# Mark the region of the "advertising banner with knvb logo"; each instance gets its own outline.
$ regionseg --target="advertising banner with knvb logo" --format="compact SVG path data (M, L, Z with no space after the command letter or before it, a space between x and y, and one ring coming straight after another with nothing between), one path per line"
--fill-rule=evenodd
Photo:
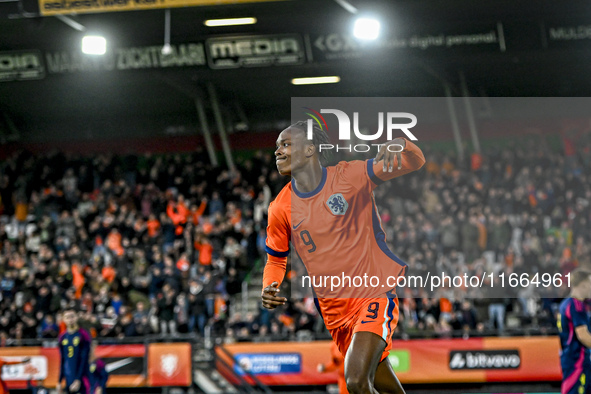
M191 345L187 343L154 343L149 345L148 350L148 386L152 387L163 386L190 386L192 382Z
M149 344L147 349L144 344L116 345L99 345L96 349L96 356L105 362L105 368L109 374L108 387L154 387L166 385L183 386L188 386L192 383L191 370L191 345L187 343L175 343L171 344ZM55 387L59 376L60 356L57 348L30 347L8 347L0 349L0 359L7 361L19 361L27 357L31 358L29 363L5 366L2 371L2 378L6 383L9 389L27 389L27 381L42 381L44 387L51 388Z
M417 340L394 340L388 359L402 383L430 384L439 383L459 383L561 381L561 374L559 360L559 342L557 337L530 337L526 338L489 338ZM243 368L246 368L262 382L268 385L320 385L335 384L337 380L337 373L320 373L317 369L318 364L328 364L331 360L331 341L317 341L310 343L289 342L232 344L223 346L239 364L236 364L223 350L217 349L218 356L226 362L246 380L251 381ZM285 353L285 349L289 349L290 353Z
M235 365L235 369L238 374L242 375L249 373L256 375L263 374L301 373L301 355L297 353L259 353L257 354L240 354L236 355L237 365Z

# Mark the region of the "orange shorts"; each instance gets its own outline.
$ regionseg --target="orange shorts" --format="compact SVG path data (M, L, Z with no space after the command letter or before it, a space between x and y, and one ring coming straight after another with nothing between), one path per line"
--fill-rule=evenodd
M387 357L392 346L392 335L397 325L399 317L399 304L397 296L391 293L387 293L387 297L367 299L362 308L346 323L334 329L330 330L331 335L342 355L345 356L350 345L354 334L357 332L372 332L381 337L386 343L385 349L380 359L380 362Z

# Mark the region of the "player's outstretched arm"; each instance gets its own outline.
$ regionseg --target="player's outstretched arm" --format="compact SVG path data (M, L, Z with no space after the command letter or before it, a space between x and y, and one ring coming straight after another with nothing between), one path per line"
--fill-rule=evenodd
M419 147L410 141L403 138L397 138L388 142L381 147L374 161L372 168L374 173L372 178L376 181L385 181L420 169L425 163L425 158Z

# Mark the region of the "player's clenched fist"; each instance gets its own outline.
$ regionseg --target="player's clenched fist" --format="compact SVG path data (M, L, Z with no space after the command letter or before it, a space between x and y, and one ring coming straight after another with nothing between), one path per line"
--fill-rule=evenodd
M280 291L278 287L278 282L273 282L272 284L264 288L262 292L262 306L268 309L273 309L279 306L284 305L287 299L283 297L277 297L277 293Z

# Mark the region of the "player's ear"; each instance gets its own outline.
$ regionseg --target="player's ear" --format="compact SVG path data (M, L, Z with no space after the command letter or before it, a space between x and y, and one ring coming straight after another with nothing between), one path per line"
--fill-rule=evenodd
M313 144L308 144L305 149L305 155L307 158L311 157L315 154L316 150L316 146Z

